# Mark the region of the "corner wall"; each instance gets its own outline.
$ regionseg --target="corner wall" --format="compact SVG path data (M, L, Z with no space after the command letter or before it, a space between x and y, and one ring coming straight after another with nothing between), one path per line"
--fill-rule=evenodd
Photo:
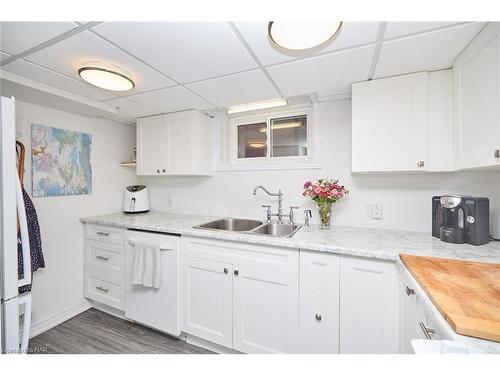
M41 229L43 250L46 264L46 269L40 269L34 273L32 296L32 323L33 327L48 325L59 316L70 317L86 307L86 301L84 297L84 276L83 224L79 222L80 217L121 211L123 188L136 181L135 170L119 165L121 161L129 160L135 143L135 128L109 120L88 118L32 104L16 101L16 129L18 133L18 139L26 145L25 188L31 198L31 124L35 123L75 131L92 134L92 194L67 196L32 198L37 211Z

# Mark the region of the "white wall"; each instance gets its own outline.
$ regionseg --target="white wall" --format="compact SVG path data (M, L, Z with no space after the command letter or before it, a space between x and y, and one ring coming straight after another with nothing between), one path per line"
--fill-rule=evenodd
M61 312L85 301L83 294L83 264L83 224L79 222L79 217L121 211L123 188L127 185L134 182L136 177L134 171L128 168L119 166L120 161L129 160L132 148L135 143L135 128L112 121L101 119L92 119L18 101L16 101L16 126L19 138L27 148L26 159L25 188L31 197L31 124L36 123L59 128L88 133L92 135L92 152L91 157L93 181L92 194L87 195L33 198L41 228L43 250L47 268L35 271L32 291L33 307L33 323L41 322Z
M490 172L480 171L470 172L368 175L351 175L351 103L347 100L320 104L320 118L318 122L320 135L320 159L321 169L274 171L257 171L217 172L210 178L178 177L161 177L141 178L142 182L151 186L151 209L158 211L165 211L223 216L249 217L264 218L264 210L259 206L273 202L273 211L275 211L275 200L259 192L257 197L251 196L254 185L261 184L274 191L281 188L285 194L284 200L285 208L291 205L299 205L301 214L305 208L313 208L313 221L318 221L314 205L310 200L301 196L304 181L324 177L338 178L351 192L350 196L334 208L333 224L424 231L431 232L431 196L449 193L458 193L489 197L491 201L492 216L493 220L492 227L496 235L500 237L500 192L497 192L500 185L500 172ZM383 217L380 221L365 216L366 205L375 202L382 203ZM167 203L168 197L175 197L175 206L170 208ZM303 221L303 215L299 215L297 219Z

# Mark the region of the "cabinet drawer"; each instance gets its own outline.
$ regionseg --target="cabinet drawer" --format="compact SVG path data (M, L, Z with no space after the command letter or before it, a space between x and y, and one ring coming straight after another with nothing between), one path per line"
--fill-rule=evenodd
M125 243L125 230L107 226L92 225L86 224L85 227L85 238L88 239L102 242L111 243L122 245L126 244Z
M99 302L118 309L123 310L123 300L122 287L118 285L102 280L92 277L86 277L86 290L85 296L97 302Z
M123 247L118 245L99 242L91 240L86 240L85 244L86 274L88 276L93 277L122 286L123 272Z
M214 240L195 237L184 237L182 239L182 254L188 256L227 263L267 270L292 274L297 275L299 266L299 251L295 249L289 249L277 247L260 245L247 244L229 241Z

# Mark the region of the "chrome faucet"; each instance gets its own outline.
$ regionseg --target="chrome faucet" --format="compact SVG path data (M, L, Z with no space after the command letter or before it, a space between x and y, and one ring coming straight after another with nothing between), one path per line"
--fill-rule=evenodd
M277 216L279 224L283 224L283 217L288 217L291 224L294 224L294 210L299 208L296 206L290 206L290 212L287 216L283 214L282 204L283 194L280 188L277 193L273 193L268 190L262 185L257 185L253 191L253 195L257 195L257 190L261 189L270 196L278 196L278 212L272 215L270 206L268 205L262 206L267 209L266 220L269 224L272 216Z

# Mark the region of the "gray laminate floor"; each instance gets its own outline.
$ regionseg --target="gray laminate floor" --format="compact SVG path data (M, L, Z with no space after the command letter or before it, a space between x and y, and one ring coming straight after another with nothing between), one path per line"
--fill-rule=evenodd
M188 344L184 341L137 324L120 319L113 316L92 308L73 318L31 339L29 343L29 353L93 354L140 354L144 353L151 354L190 354L213 353L205 349Z

